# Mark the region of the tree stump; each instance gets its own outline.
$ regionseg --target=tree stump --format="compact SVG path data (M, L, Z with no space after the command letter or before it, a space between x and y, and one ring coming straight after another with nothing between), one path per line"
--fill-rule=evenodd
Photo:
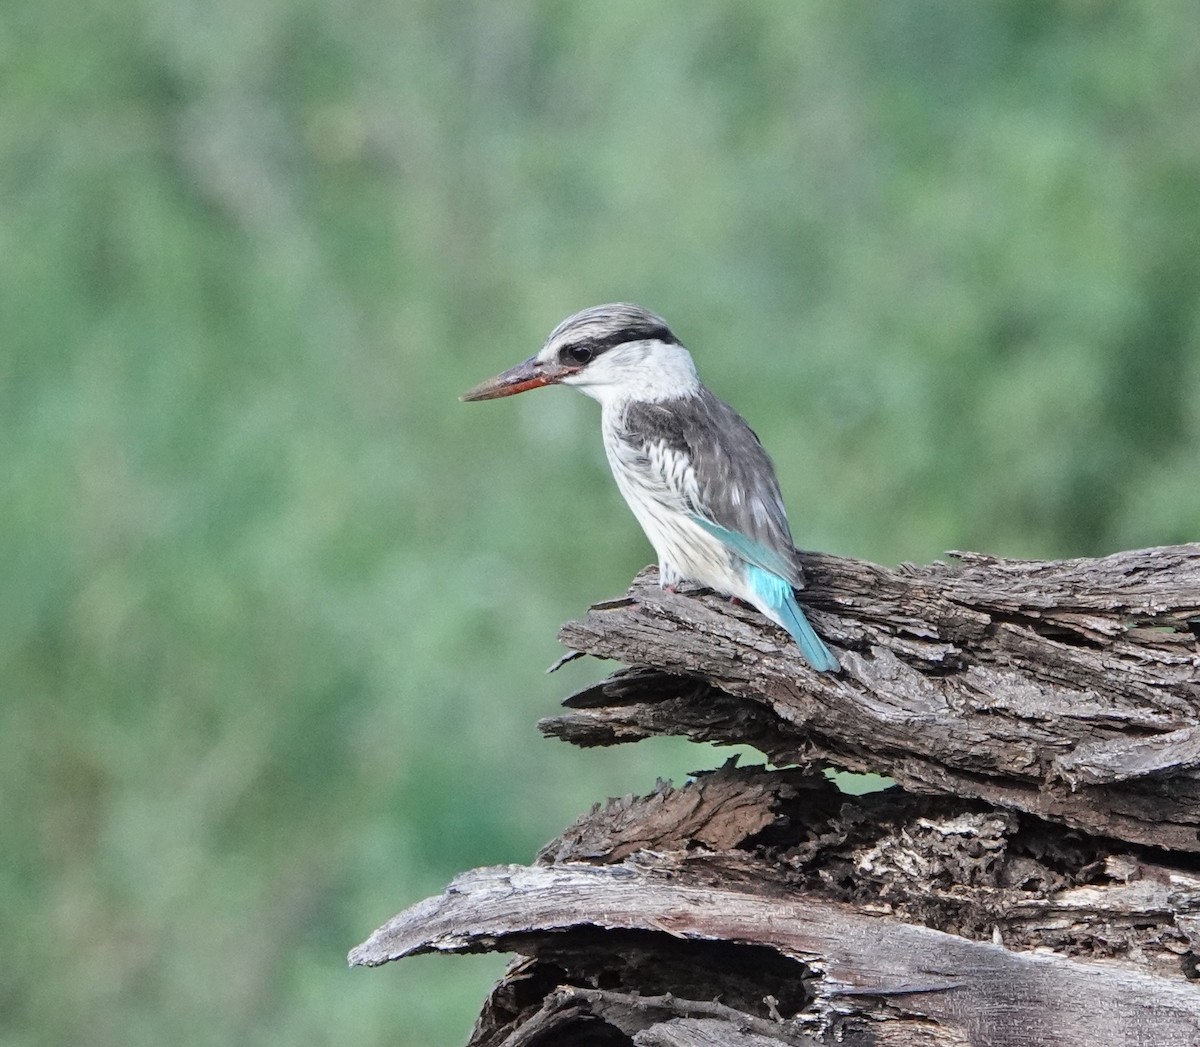
M709 592L667 593L647 569L622 599L601 603L559 633L572 654L616 659L626 667L566 700L567 712L541 722L542 732L581 745L609 745L664 734L759 748L773 767L724 766L685 784L598 805L543 849L532 866L477 869L394 918L350 954L351 964L373 965L424 952L508 951L518 956L485 1005L469 1043L474 1047L591 1044L685 1045L780 1044L1195 1047L1200 1044L1200 543L1063 562L1014 561L958 552L953 563L891 570L855 560L805 554L805 606L818 632L838 650L842 673L814 674L781 629ZM889 775L897 786L858 798L842 794L822 772L830 767Z

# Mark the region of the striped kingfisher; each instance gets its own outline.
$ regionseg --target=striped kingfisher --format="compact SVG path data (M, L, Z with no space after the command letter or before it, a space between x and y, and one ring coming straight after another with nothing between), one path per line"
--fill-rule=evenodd
M660 584L674 590L680 583L693 583L749 603L792 635L809 665L820 672L838 671L839 663L812 628L796 601L795 590L803 587L803 579L772 462L753 431L733 409L713 395L700 381L692 358L662 318L637 305L621 303L592 307L559 323L536 355L463 394L464 402L493 399L552 384L575 386L601 404L603 443L616 484L658 555Z

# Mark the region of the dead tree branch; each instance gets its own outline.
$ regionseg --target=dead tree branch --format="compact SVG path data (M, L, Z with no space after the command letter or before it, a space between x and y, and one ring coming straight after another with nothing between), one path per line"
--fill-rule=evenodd
M1108 836L1177 850L1200 851L1200 544L1128 552L1096 560L1033 563L957 554L963 565L891 570L858 561L809 555L807 603L818 631L839 648L844 671L836 676L811 672L783 631L711 594L674 594L658 588L654 571L642 572L625 598L596 605L584 619L564 625L559 638L571 649L634 666L567 700L573 712L543 721L543 731L581 745L611 744L656 734L681 734L699 740L756 745L775 762L884 773L913 791L973 797Z
M958 564L890 570L855 561L807 556L807 603L818 631L838 648L845 671L833 677L808 671L786 634L714 595L664 593L646 571L623 599L599 604L560 634L571 650L621 660L627 667L567 700L569 712L542 722L544 732L583 745L604 745L662 734L756 746L784 769L724 767L688 783L598 805L543 849L535 866L479 869L397 916L351 953L351 963L372 966L422 952L512 951L521 955L483 1008L470 1047L546 1047L551 1044L720 1045L824 1044L971 1047L1196 1047L1200 1029L1200 544L1061 563L1017 562L960 554ZM819 773L827 765L891 774L904 788L852 799Z
M621 1031L634 1043L692 1041L647 1038L649 1029L684 1018L706 1020L711 1043L741 1043L751 1033L769 1043L959 1044L1082 1047L1103 1044L1194 1045L1200 1028L1200 990L1193 988L1200 937L1200 873L974 802L894 793L845 798L825 778L729 765L678 790L662 784L652 795L597 806L543 851L540 866L477 870L389 922L350 955L354 964L374 965L426 951L510 950L528 956L497 989L472 1042L473 1047L545 1043L597 1022ZM633 1004L639 994L669 999L670 1006ZM718 996L727 1014L701 1010Z

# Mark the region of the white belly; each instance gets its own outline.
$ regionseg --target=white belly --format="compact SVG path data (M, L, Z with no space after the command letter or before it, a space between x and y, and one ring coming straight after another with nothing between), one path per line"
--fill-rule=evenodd
M609 460L617 486L657 553L661 585L692 583L746 599L750 598L742 580L739 560L717 539L689 519L683 499L675 487L657 483L652 476L629 470L621 459L610 451Z

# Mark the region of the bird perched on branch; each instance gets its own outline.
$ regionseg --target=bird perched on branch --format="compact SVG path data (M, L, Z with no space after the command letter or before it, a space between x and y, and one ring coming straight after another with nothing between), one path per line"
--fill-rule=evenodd
M462 401L489 400L552 384L572 385L601 403L603 443L617 485L659 557L660 584L672 589L688 581L749 603L792 635L808 663L818 671L838 671L839 663L812 628L794 597L803 580L772 462L745 420L701 383L692 358L662 318L637 305L620 303L591 307L568 318L555 328L538 354L463 394Z

